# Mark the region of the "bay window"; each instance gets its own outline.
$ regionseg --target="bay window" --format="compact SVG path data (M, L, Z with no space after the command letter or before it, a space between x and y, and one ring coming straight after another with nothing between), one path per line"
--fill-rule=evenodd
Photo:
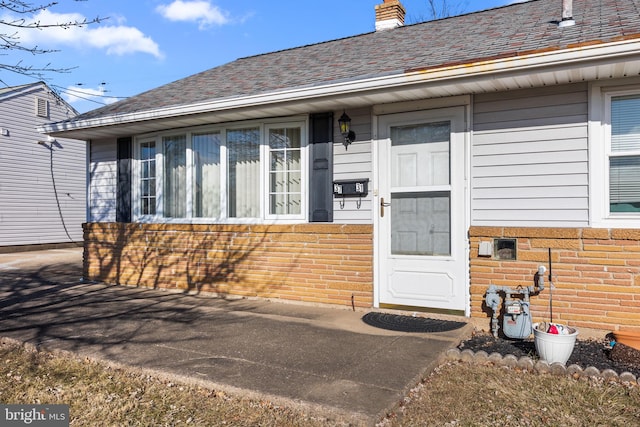
M239 221L269 219L304 220L306 215L306 143L304 122L286 123L259 123L241 127L230 127L206 128L138 139L137 183L134 188L138 191L134 208L136 217L147 220L194 221Z

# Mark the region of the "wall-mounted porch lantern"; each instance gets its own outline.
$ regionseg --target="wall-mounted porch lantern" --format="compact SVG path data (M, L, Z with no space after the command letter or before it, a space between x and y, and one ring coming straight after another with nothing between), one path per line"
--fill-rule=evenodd
M343 144L347 150L349 145L355 140L356 136L355 132L350 129L351 119L343 109L343 113L338 120L340 131L344 139Z

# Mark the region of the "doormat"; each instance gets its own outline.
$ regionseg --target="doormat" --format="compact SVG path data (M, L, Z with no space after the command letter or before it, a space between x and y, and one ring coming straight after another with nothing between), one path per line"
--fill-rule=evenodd
M419 317L408 316L385 313L377 312L369 312L361 318L365 323L371 326L383 329L402 332L428 332L432 333L452 331L463 327L467 323Z

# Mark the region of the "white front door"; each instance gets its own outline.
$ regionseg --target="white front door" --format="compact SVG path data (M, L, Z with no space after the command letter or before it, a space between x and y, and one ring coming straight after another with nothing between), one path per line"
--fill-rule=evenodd
M377 253L379 303L453 310L466 310L468 297L466 266L468 262L467 255L465 177L465 133L464 106L443 109L378 116L378 202Z

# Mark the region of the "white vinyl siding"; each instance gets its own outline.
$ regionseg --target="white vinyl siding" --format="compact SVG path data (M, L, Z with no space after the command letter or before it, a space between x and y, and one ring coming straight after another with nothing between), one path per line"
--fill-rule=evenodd
M45 85L38 84L0 96L0 126L8 131L8 135L0 135L0 246L28 245L77 242L82 241L82 224L85 220L86 145L84 141L58 138L53 143L44 135L35 131L36 127L45 123L67 120L76 114L67 105L49 92ZM48 119L37 117L35 109L37 98L44 99L49 103Z
M117 149L116 139L111 140L93 140L89 145L90 154L89 171L89 222L114 222L116 218L117 174L117 161L116 157Z
M588 204L588 133L587 128L588 96L586 83L563 86L489 94L475 95L473 108L471 219L473 225L499 226L587 226L589 217Z
M334 126L334 145L333 149L334 157L333 172L334 172L333 180L342 180L369 179L368 189L370 193L364 198L348 197L344 199L344 206L341 208L341 198L335 196L333 206L335 223L354 223L371 224L373 220L372 209L372 159L371 110L367 109L350 110L346 111L352 120L351 128L356 134L356 140L345 149L336 119ZM338 118L343 111L335 111L333 116Z

